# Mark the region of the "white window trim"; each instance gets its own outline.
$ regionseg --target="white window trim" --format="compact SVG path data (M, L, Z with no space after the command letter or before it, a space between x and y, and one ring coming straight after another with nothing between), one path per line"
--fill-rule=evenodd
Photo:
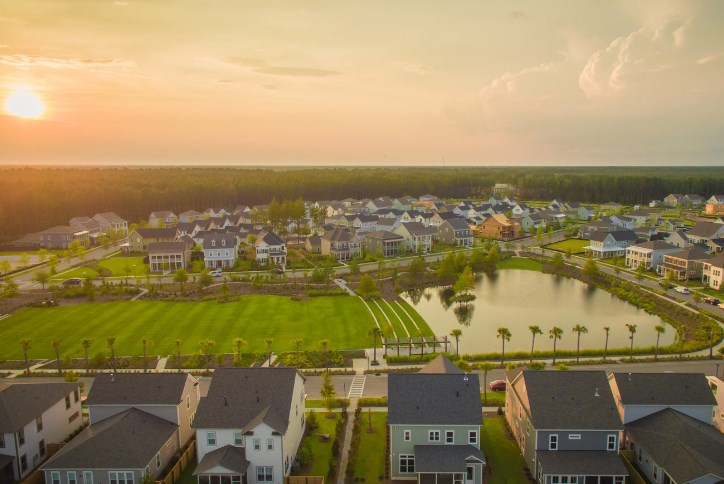
M478 432L475 430L473 430L468 432L468 443L471 444L478 444Z
M581 440L581 434L569 434L568 437L569 440Z
M617 438L615 434L608 434L607 439L607 450L610 451L616 451L618 446L617 443Z
M411 430L407 429L403 430L403 441L404 441L408 442L411 441Z
M215 447L218 443L216 433L215 431L207 431L206 434L206 442L207 446L211 447ZM213 443L209 442L213 439Z
M78 483L77 473L74 471L68 471L67 473L67 477L68 483L70 483L72 478L72 480L75 484L79 484Z
M51 484L53 484L56 482L60 483L61 482L60 473L59 471L51 471Z
M429 430L428 433L428 442L440 442L441 440L441 431L437 430ZM437 438L433 439L433 437L435 434Z
M547 450L558 450L558 434L550 434L549 437L549 449ZM555 447L555 448L552 447L556 446Z
M453 445L455 442L455 431L453 430L446 430L445 433L445 444L449 445ZM452 441L448 441L448 437L449 433L452 437Z

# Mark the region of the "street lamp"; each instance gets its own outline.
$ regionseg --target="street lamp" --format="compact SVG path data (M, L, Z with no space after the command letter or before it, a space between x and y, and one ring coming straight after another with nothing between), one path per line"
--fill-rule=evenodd
M133 268L133 272L134 282L137 286L136 275L136 266L134 263L132 267Z

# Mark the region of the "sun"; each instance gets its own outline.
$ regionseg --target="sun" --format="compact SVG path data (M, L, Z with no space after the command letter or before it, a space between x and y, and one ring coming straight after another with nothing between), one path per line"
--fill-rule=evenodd
M33 92L26 90L16 90L6 99L4 107L8 114L24 118L35 119L41 118L45 111L45 106L39 97Z

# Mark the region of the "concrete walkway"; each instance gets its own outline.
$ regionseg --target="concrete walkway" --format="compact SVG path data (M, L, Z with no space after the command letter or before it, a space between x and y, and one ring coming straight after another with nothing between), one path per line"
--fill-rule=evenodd
M356 294L352 289L348 287L346 282L344 279L336 278L338 279L334 279L335 284L339 286L343 290L347 291L350 296L356 296Z
M344 439L343 443L340 449L341 455L340 465L338 467L336 483L339 484L344 484L345 482L346 471L348 463L348 456L351 443L353 423L354 421L354 411L358 404L359 398L350 398L350 404L347 409L347 420Z

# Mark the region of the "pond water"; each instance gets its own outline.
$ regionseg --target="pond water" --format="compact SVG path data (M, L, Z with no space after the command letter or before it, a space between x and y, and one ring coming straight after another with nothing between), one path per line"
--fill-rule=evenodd
M454 328L461 329L460 353L479 353L501 351L501 340L497 337L497 327L507 327L513 336L506 344L506 351L529 351L531 343L530 325L539 325L544 335L536 335L535 350L553 350L553 342L547 332L556 325L565 331L557 344L557 349L576 349L577 334L571 330L577 323L585 326L589 333L581 335L581 349L603 348L605 341L604 327L610 327L608 348L628 347L630 343L627 324L637 324L634 346L653 346L656 341L655 326L660 324L666 326L666 331L661 337L661 346L673 343L675 336L675 330L661 320L603 290L591 287L580 281L534 271L508 269L499 271L493 276L478 276L474 292L476 299L466 306L449 303L450 289L442 287L430 288L403 296L426 320L436 335L449 335Z

